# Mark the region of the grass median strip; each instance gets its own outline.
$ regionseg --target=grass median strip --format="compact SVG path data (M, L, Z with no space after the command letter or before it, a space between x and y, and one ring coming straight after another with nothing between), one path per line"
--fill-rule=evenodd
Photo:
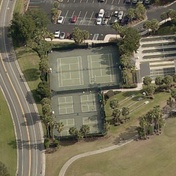
M1 131L0 136L0 161L3 162L6 166L10 175L15 175L16 171L17 163L17 154L16 141L14 129L10 112L9 111L6 101L0 89L0 98L1 102L0 107L0 127Z

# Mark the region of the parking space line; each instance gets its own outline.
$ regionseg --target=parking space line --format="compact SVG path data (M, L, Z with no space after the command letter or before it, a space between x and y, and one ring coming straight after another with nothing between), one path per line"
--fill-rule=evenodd
M88 23L88 25L89 25L92 18L94 14L94 11L93 11L90 17L90 19Z
M80 11L77 17L79 18L81 14L81 11Z
M75 12L74 10L71 16L72 17L73 17Z
M67 17L69 11L68 9L64 17L63 24L65 21L65 20Z
M69 1L70 0L67 0L67 4Z
M99 36L99 34L94 34L93 38L91 39L93 40L97 40Z
M118 4L120 4L120 0L118 2Z
M87 4L89 0L86 0L86 2Z
M83 0L80 0L80 4L82 1Z
M80 22L79 24L83 24L85 19L88 12L86 11L85 15L84 16Z
M74 0L74 4L75 2L77 0Z
M112 0L111 4L115 3L114 2L114 0Z

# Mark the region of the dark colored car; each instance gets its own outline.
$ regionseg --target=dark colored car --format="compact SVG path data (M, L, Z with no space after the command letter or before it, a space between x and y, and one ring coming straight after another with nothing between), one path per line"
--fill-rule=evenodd
M110 18L111 17L111 13L108 11L106 11L104 17L106 18Z
M74 15L71 20L72 23L76 23L77 19L77 17L78 16Z

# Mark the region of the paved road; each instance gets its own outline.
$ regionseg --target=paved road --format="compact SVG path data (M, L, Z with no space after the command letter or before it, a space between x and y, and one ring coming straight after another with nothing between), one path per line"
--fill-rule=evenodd
M0 84L2 89L4 93L10 109L16 135L17 142L17 171L16 175L21 176L39 176L45 174L45 159L43 143L43 133L40 121L38 115L37 110L26 82L20 78L20 74L21 74L12 45L12 41L7 37L7 30L9 23L11 19L15 1L8 0L4 0L1 7L0 16L0 52L1 50L0 59ZM16 141L12 141L12 147L15 147L15 143Z

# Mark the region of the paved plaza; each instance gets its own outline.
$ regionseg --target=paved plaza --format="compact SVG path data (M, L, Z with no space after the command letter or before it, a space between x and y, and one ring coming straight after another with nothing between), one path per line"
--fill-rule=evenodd
M64 130L59 134L62 136L69 136L69 130L71 127L75 127L79 130L82 125L88 125L90 128L90 133L101 133L103 129L103 119L101 111L100 113L101 105L99 101L98 94L97 90L105 87L118 86L120 82L119 58L116 47L112 46L110 47L105 47L86 49L77 49L69 51L53 51L49 56L49 61L51 70L50 77L50 87L53 93L51 100L52 100L52 109L55 113L54 114L54 118L58 121L63 122L64 126ZM58 134L56 130L55 134Z

